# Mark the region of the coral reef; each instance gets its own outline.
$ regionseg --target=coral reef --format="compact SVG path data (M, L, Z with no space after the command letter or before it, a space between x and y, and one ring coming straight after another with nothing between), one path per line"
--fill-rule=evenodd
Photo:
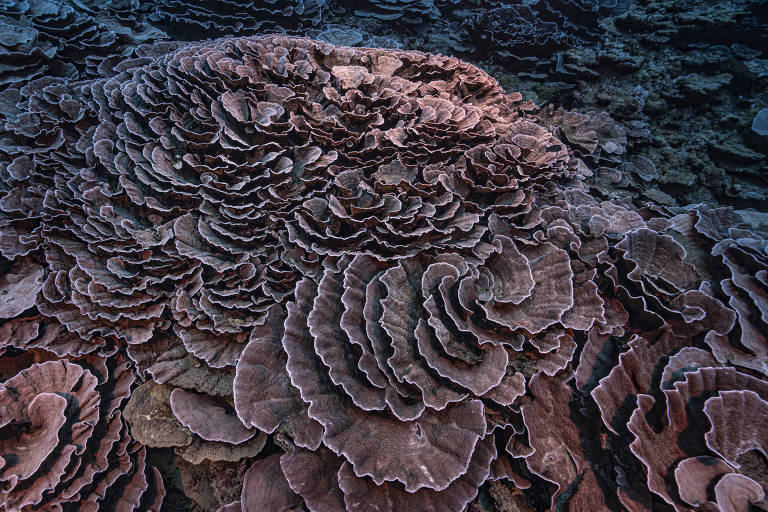
M153 25L160 28L172 38L182 40L198 40L230 34L246 35L269 29L274 30L296 29L317 25L320 21L326 0L276 0L239 2L230 0L217 0L213 1L199 0L195 1L183 0L146 0L142 6L151 10L148 18Z
M597 37L597 5L579 0L559 0L554 1L518 2L505 2L503 6L480 10L463 21L463 26L479 54L492 55L498 60L510 59L517 60L534 55L550 55L557 50L580 45Z
M159 470L146 466L146 448L132 440L119 409L128 396L135 377L125 360L87 356L71 360L54 360L33 364L5 381L0 389L0 420L4 433L0 446L0 479L3 483L2 504L4 511L58 509L74 505L83 510L145 510L159 512L165 492Z
M88 2L53 0L30 2L23 0L9 0L0 7L0 28L2 35L0 58L0 88L5 88L9 84L21 84L38 77L90 78L97 75L96 69L105 59L131 56L136 45L160 39L166 36L145 24L137 0L114 0L96 5ZM111 66L114 61L108 60L106 66Z
M408 50L356 47L384 43L386 37L342 17L350 8L322 2L160 2L150 3L6 3L0 162L0 510L155 510L265 511L747 510L767 508L768 440L768 214L755 210L690 202L670 194L670 164L642 144L653 138L645 105L617 106L615 115L535 103L505 89L490 75L457 57ZM592 68L624 62L615 73L643 73L639 63L608 45L637 30L639 45L661 45L670 21L688 23L679 53L702 43L694 27L719 28L709 10L682 18L672 9L564 0L500 5L409 2L356 4L358 20L397 25L423 37L441 13L470 40L467 55L490 52L511 71L553 64L566 90L586 90ZM710 143L709 159L756 170L765 158L764 111L756 100L743 114L742 143ZM670 80L669 105L676 94L702 102L728 94L735 77L723 61L711 70L695 68ZM732 14L748 33L764 23L759 5ZM242 36L265 30L309 33L320 40L278 35ZM321 23L326 7L342 20L346 24ZM735 196L713 185L711 198ZM744 48L739 51L755 62L763 55ZM586 46L604 45L589 61ZM390 46L412 47L415 40L396 40ZM703 56L726 51L696 46ZM595 42L603 29L615 39ZM597 20L615 11L609 27ZM648 106L658 98L637 93Z
M353 11L355 15L364 18L373 18L380 21L391 22L406 24L420 24L427 20L432 20L438 16L439 12L433 0L365 0L360 2L346 2Z
M627 132L631 152L658 163L665 162L657 177L632 190L632 196L639 192L650 201L670 205L705 203L712 205L752 206L760 209L765 200L765 168L768 149L765 138L750 130L756 114L768 105L768 61L764 52L768 22L764 2L741 0L734 2L676 2L639 0L627 2L518 2L499 4L492 2L441 2L442 17L408 33L361 19L357 25L376 33L400 38L405 48L458 55L492 73L508 91L519 91L539 105L550 103L583 112L607 110Z

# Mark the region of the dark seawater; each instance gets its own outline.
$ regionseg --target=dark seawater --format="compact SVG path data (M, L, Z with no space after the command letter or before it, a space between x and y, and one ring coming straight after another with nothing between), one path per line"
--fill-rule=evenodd
M0 512L40 510L273 511L283 510L448 512L768 510L768 56L768 0L260 0L0 0L0 383ZM299 36L319 43L274 39L256 44L260 36ZM420 57L406 50L460 59Z

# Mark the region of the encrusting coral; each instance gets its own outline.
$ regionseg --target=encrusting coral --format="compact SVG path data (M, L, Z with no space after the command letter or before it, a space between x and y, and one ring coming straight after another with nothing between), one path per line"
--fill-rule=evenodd
M6 511L88 502L92 510L157 509L164 493L159 471L146 462L146 449L165 446L190 463L250 460L238 479L239 501L219 500L210 510L280 510L302 506L312 510L462 511L486 482L504 480L526 492L534 509L605 510L744 510L764 499L766 483L754 469L768 449L760 420L768 414L764 331L768 306L768 217L734 209L636 207L630 200L598 199L605 181L623 180L626 138L608 116L543 109L505 92L491 76L455 58L408 51L352 48L278 35L147 46L108 76L78 83L47 77L11 91L15 101L0 133L0 250L3 256L0 350L19 367L0 389L0 502ZM651 174L652 163L628 158L637 173Z

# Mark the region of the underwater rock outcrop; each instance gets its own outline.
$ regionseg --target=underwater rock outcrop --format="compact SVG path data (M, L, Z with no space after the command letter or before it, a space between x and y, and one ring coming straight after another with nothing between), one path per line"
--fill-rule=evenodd
M759 468L766 449L759 421L766 413L765 344L768 218L750 210L640 206L611 195L611 185L656 179L652 162L627 156L627 134L606 114L579 114L524 102L520 93L506 94L492 77L457 58L408 51L343 47L312 40L275 35L149 45L102 78L75 83L48 77L10 90L15 101L0 134L0 251L2 255L0 348L19 370L3 376L0 450L27 442L29 459L2 455L3 507L9 511L41 503L28 489L49 489L44 498L58 504L93 494L91 509L115 509L113 497L144 509L157 509L164 487L144 453L165 448L189 483L190 465L233 464L228 496L209 494L202 509L275 510L304 506L311 510L464 510L488 483L503 480L525 493L531 509L681 509L705 501L738 511L765 498ZM47 381L62 373L69 384L53 393ZM123 485L126 491L95 491L102 486Z

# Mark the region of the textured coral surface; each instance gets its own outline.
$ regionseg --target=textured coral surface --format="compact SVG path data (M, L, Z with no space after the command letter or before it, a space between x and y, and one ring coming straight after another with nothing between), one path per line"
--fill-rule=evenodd
M628 151L627 132L609 115L542 107L504 90L493 77L458 58L406 50L355 48L281 34L190 42L150 42L97 61L60 58L79 74L37 72L21 65L3 85L0 168L0 510L439 511L525 510L738 511L765 510L768 485L768 216L757 211L699 205L673 208L614 194L631 178L651 181L659 175L653 161ZM263 15L237 3L177 2L161 1L148 16L153 23L184 23L215 35L239 31L214 14L226 11L250 24ZM598 5L565 1L554 11L587 28L573 33L563 21L552 21L570 36L591 38ZM318 2L268 3L297 24L323 10ZM387 19L385 4L372 2L360 16Z

